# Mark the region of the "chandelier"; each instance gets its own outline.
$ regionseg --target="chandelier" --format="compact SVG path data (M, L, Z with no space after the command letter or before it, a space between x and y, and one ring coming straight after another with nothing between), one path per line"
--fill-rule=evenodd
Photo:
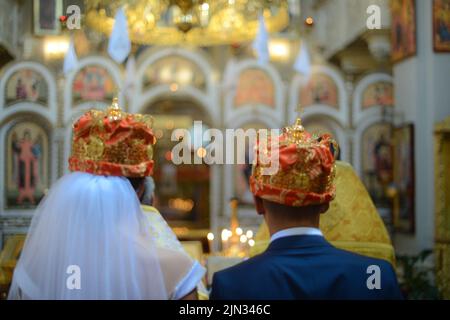
M108 35L111 33L114 23L114 17L117 10L122 7L127 15L129 37L133 43L142 44L165 45L187 44L201 46L206 46L239 43L253 40L257 32L259 15L263 14L268 32L276 32L288 27L289 17L287 0L152 0L85 0L86 14L86 23L94 29Z

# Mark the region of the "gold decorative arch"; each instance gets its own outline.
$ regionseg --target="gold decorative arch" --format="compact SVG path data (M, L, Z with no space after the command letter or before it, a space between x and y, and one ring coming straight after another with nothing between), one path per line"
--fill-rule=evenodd
M435 199L435 250L436 278L438 286L442 294L444 299L450 299L450 117L447 117L445 120L435 125L434 137L435 143Z

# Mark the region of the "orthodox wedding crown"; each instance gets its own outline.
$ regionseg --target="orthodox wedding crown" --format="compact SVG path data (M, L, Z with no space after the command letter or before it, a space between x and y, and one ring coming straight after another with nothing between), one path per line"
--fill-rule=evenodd
M271 164L258 162L260 152L271 154L272 143L260 144L256 145L256 162L253 167L250 179L250 188L253 194L267 200L291 206L305 206L330 202L335 197L335 187L334 183L335 173L335 160L338 150L338 143L328 134L318 136L310 134L304 128L299 117L295 124L284 128L282 133L278 138L277 144L279 155L279 162L278 171L271 175L264 175L262 170Z
M153 170L153 145L157 142L152 130L153 119L150 115L134 114L126 113L119 107L117 97L105 111L99 110L91 110L87 112L76 121L73 126L73 138L71 155L69 159L69 167L71 171L80 171L100 175L135 177L143 177L151 175Z

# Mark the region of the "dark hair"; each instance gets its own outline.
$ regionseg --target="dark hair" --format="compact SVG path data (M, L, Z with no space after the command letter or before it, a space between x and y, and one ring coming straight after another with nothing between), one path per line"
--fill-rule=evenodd
M137 191L145 185L145 177L127 177L127 178L131 184L135 191L138 197L141 204L145 193L145 189L141 194L140 196Z
M264 206L271 212L283 217L289 219L289 220L296 219L301 215L305 216L306 215L317 214L321 213L322 205L312 205L297 207L289 206L281 204L271 201L263 199Z
M143 185L145 181L145 177L127 177L127 178L135 190L136 192Z

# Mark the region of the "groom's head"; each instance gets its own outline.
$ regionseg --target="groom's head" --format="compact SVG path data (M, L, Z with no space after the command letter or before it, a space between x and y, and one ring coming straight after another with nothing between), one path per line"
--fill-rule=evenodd
M313 227L318 228L320 215L328 210L329 206L329 203L318 204L298 207L290 206L266 200L256 196L255 201L256 209L259 214L263 215L269 228L271 234L284 229L296 227Z
M319 136L312 135L304 129L299 118L294 125L284 128L282 133L278 138L277 143L279 162L277 171L270 175L264 174L266 165L263 161L259 161L259 156L271 154L274 143L268 144L258 144L256 148L255 160L250 181L250 188L255 197L257 212L263 214L271 230L302 226L318 227L320 214L328 210L329 202L335 197L335 187L334 183L335 171L335 159L338 149L337 143L327 134Z

